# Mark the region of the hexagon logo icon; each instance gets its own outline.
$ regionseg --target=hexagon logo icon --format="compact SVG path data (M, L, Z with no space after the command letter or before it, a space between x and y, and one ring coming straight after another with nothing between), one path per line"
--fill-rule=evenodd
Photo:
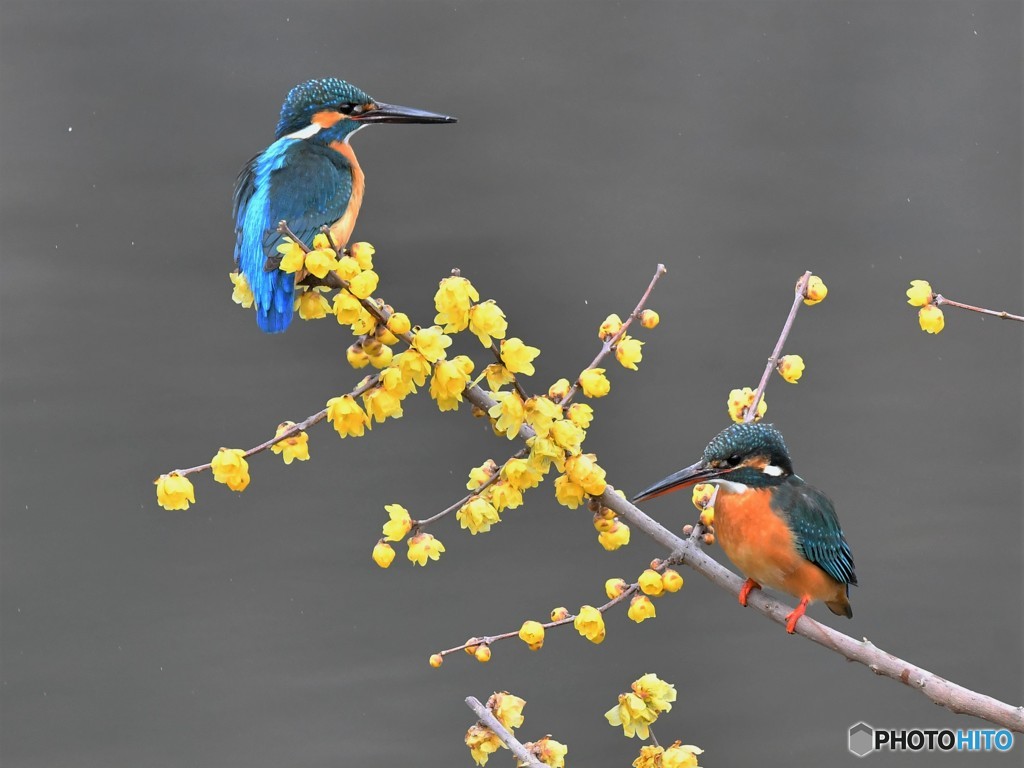
M872 726L863 722L859 722L849 728L848 735L848 748L851 753L858 757L864 757L874 751L873 742L873 734L874 730Z

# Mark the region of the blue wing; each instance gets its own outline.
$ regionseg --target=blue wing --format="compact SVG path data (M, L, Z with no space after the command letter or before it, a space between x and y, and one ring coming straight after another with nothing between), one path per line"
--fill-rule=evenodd
M794 536L796 546L801 555L822 569L837 581L844 584L857 584L852 553L843 533L832 503L826 495L804 482L797 476L792 476L777 486L772 496L772 506L786 521Z
M352 193L352 173L346 157L324 145L286 138L277 141L243 168L236 183L233 202L236 236L235 260L246 277L254 295L259 327L266 332L280 332L287 328L293 314L294 276L275 269L265 270L267 258L276 255L276 246L283 240L275 227L284 219L295 234L308 244L323 225L330 225L345 214Z

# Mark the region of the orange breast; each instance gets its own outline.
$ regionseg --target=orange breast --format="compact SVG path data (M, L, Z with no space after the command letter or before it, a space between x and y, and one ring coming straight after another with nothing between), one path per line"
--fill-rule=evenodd
M355 225L362 203L365 187L365 178L351 145L345 142L331 142L331 148L345 156L351 166L352 178L352 192L345 212L330 228L333 241L341 248L345 247L348 243Z
M715 525L716 538L725 553L743 574L763 585L774 588L798 598L808 597L813 600L834 601L845 595L845 588L817 566L804 559L797 551L792 533L782 518L772 511L769 504L770 489L750 489L741 493L729 493L721 487L715 505Z

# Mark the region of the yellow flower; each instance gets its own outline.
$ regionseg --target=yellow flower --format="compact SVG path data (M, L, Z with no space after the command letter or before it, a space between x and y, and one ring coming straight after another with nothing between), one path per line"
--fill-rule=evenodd
M356 318L351 327L354 335L368 335L375 332L376 326L376 318L368 311L364 308L360 308Z
M382 423L387 417L401 418L403 414L401 402L401 396L395 393L376 386L362 395L368 417Z
M474 655L477 661L481 663L487 663L491 657L491 650L489 645L481 645L476 648Z
M344 325L352 325L359 317L361 312L365 311L359 301L353 296L345 291L340 291L334 296L333 303L333 310L336 316L338 323Z
M332 242L330 237L324 233L319 233L314 236L312 245L313 249L320 249L332 247Z
M562 418L562 408L546 396L534 396L526 400L524 404L525 420L534 430L539 437L543 438L547 437L550 429L555 420Z
M708 506L702 509L699 517L700 523L706 527L709 527L713 525L715 512L714 506Z
M605 368L590 368L581 373L579 380L580 385L583 392L587 397L596 398L602 397L606 395L610 392L610 381L605 377Z
M627 614L632 621L639 623L656 616L655 606L647 595L636 595L631 599L629 608Z
M653 673L648 673L635 680L631 686L634 693L642 699L647 707L658 713L671 711L671 703L676 702L677 692L674 686L659 678Z
M346 359L350 366L355 369L360 369L365 367L369 364L370 359L361 345L357 342L349 346L346 351Z
M530 649L535 651L540 649L543 645L545 632L543 625L536 621L529 620L524 623L519 631L519 637Z
M933 296L933 291L929 282L922 280L912 280L909 288L906 292L908 299L908 304L913 306L922 307L931 303Z
M277 252L281 254L282 258L278 268L283 272L288 273L295 273L302 269L305 259L305 251L303 247L290 238L285 237L282 244L276 247Z
M638 584L640 589L644 594L652 596L660 596L664 590L661 574L652 569L647 569L641 575L638 580Z
M615 352L616 358L621 365L626 368L632 370L638 370L637 364L642 360L642 348L643 342L628 335L623 335L620 339L616 346Z
M429 658L429 663L431 667L435 668L439 668L443 663L443 656L440 654L432 654Z
M790 383L796 383L802 376L805 368L805 364L801 356L797 355L785 355L778 362L777 367L780 374L784 380Z
M564 470L565 453L552 439L535 436L528 439L527 443L530 447L530 454L528 459L531 464L546 474L553 464L560 472Z
M493 484L487 489L486 494L488 499L499 513L507 509L514 509L520 507L523 502L523 492L508 482L502 480Z
M566 459L565 466L566 475L576 484L582 486L585 492L590 495L597 496L603 493L606 487L605 470L596 463L596 457L592 454L580 454Z
M552 609L550 616L552 621L556 622L566 620L570 615L568 609L562 606Z
M254 302L254 297L245 275L237 271L229 273L229 277L233 285L232 300L244 308L249 308L253 306Z
M463 398L463 394L470 378L464 373L462 368L453 361L441 360L434 367L434 371L430 385L430 395L437 403L442 412L457 409Z
M930 304L922 307L919 311L919 323L922 330L931 334L936 334L942 331L944 327L944 316L942 310L934 304Z
M571 509L577 509L584 501L585 492L581 486L573 482L566 475L560 475L555 481L555 495L558 503Z
M375 253L375 247L367 242L358 242L349 246L348 250L351 257L355 259L362 270L369 270L373 268L372 258Z
M295 300L295 306L301 319L306 320L320 319L327 316L331 309L331 305L321 293L313 290L307 290L301 292Z
M599 543L606 551L614 551L628 544L630 540L631 532L630 528L620 520L615 519L609 529L599 533L598 538Z
M522 427L525 419L524 403L516 392L495 392L492 396L498 402L487 411L491 418L496 420L495 426L498 431L505 434L509 440L515 439Z
M613 337L621 329L622 321L620 317L616 314L611 314L600 324L598 337L602 340L605 341Z
M675 569L666 569L662 575L662 584L664 592L674 593L679 591L684 586L684 579Z
M492 338L504 339L507 329L507 322L503 312L492 300L474 305L469 312L469 330L476 335L484 347L491 347Z
M565 756L568 750L567 746L553 739L549 736L545 736L537 741L525 745L534 756L542 763L553 768L564 768L565 762Z
M501 364L497 363L492 363L483 370L488 384L488 388L492 391L498 391L505 385L510 383L514 380L514 376Z
M301 431L280 441L271 446L272 452L282 456L285 464L289 465L294 460L304 461L309 460L308 439L308 433ZM289 421L279 425L275 436L279 436L289 431L296 425Z
M585 431L568 419L562 419L557 421L551 426L550 435L552 440L560 447L571 454L578 454L581 450L581 444L585 437Z
M221 448L218 453L211 462L211 468L216 481L225 484L233 491L243 491L249 485L250 479L248 471L248 464L245 458L243 449L233 449Z
M307 253L305 257L305 269L316 277L322 279L331 271L338 267L337 254L333 249L327 248L318 248Z
M479 496L474 496L456 512L456 518L460 523L461 529L468 529L472 535L489 531L492 525L500 522L499 514L493 505L485 499Z
M338 277L346 282L350 281L358 275L362 271L357 261L350 256L343 256L336 262L335 272Z
M639 755L632 763L633 768L663 768L663 760L664 748L660 746L646 745L641 747Z
M366 299L371 296L378 286L379 281L379 277L373 270L364 270L354 277L349 282L348 291L354 296L359 299Z
M804 304L810 306L820 303L826 296L828 292L827 286L823 282L818 276L812 275L810 278L806 288Z
M494 693L486 702L486 706L494 715L497 720L510 732L522 726L524 719L522 712L525 705L525 700L506 691ZM541 628L541 643L543 639L543 628ZM524 627L529 624L537 622L525 622ZM522 636L522 629L519 635Z
M429 533L420 533L408 539L408 551L407 556L410 561L421 566L425 566L428 558L435 561L439 560L440 556L445 550L443 544Z
M703 753L702 749L693 745L683 745L677 740L673 745L665 750L662 759L662 768L700 768L697 756Z
M327 403L327 420L331 422L338 433L342 438L353 436L359 437L363 435L365 429L370 427L370 421L366 414L350 394L330 399Z
M380 567L384 569L388 568L394 559L395 553L392 547L385 540L379 540L373 549L372 556L373 561Z
M538 486L543 478L542 473L527 460L522 458L513 458L506 462L501 471L502 477L512 486L520 490L529 489Z
M737 423L743 422L745 412L753 403L755 391L748 387L740 389L734 389L730 391L729 399L727 404L728 412L733 421ZM757 410L757 414L754 421L759 421L764 415L767 409L766 399L762 396L759 402Z
M428 361L432 363L442 359L446 356L445 349L451 345L452 339L443 333L441 328L437 325L426 328L422 328L416 331L413 336L412 345Z
M610 601L625 592L629 585L621 578L612 578L605 581L605 588L606 594Z
M409 392L415 392L416 388L425 384L427 375L431 373L431 365L424 356L414 349L408 349L393 358L392 366L398 370Z
M646 309L641 312L640 319L641 324L644 328L651 329L655 328L660 323L660 316L655 310Z
M693 487L692 494L692 504L699 510L704 509L714 498L717 490L714 485L707 483L698 483Z
M532 375L536 372L532 362L540 353L539 348L526 345L522 340L516 337L512 337L501 342L500 347L500 357L507 370L514 374L521 373L525 375Z
M195 503L194 486L188 478L176 473L162 474L155 482L158 504L163 508L170 511L177 510L187 510L191 503Z
M385 540L392 541L401 541L411 529L412 523L410 513L401 504L392 504L384 506L389 515L389 521L383 525L382 530Z
M409 318L405 313L395 312L389 318L387 324L387 329L397 336L407 333L411 328L411 322Z
M476 490L491 478L497 470L497 464L491 459L489 459L481 465L472 469L469 474L469 481L466 486L467 490Z
M621 726L625 736L631 738L636 736L642 739L649 739L649 726L657 719L658 713L648 707L640 697L634 693L624 693L619 695L617 705L604 714L611 726Z
M484 766L491 755L504 745L493 731L487 727L478 723L470 727L465 737L465 743L470 749L472 758L477 765Z
M437 312L434 322L445 325L443 329L446 333L459 332L467 328L469 324L469 315L471 303L479 300L478 292L468 279L460 276L452 276L442 280L436 293L434 299Z
M392 362L394 353L390 347L386 346L382 346L376 353L369 356L369 361L376 369L383 369L389 366Z
M594 412L592 407L587 404L581 403L575 403L569 407L566 414L571 422L584 429L589 428L592 422Z
M607 515L602 511L594 514L593 521L594 528L600 533L601 532L611 531L618 520L614 513Z
M574 628L585 638L596 644L600 643L604 640L606 633L605 626L602 614L595 607L588 605L583 605L574 620Z
M571 386L570 382L566 378L561 378L551 385L548 391L548 396L552 401L559 402L563 400L567 396Z

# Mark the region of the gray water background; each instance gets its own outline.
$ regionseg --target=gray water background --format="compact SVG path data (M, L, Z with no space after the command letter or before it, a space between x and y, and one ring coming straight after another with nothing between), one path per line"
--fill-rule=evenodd
M534 388L578 371L596 352L595 327L609 311L628 312L660 260L670 269L651 302L662 316L637 374L610 364L613 386L587 439L616 485L633 491L693 460L724 423L727 391L755 383L783 320L797 275L813 268L831 287L827 302L799 314L789 347L809 365L798 386L772 381L768 416L785 431L798 472L834 498L861 576L850 622L813 607L812 615L961 683L1011 702L1022 703L1022 328L949 310L942 335L924 336L903 294L909 279L924 278L951 297L1021 311L1021 4L1013 2L436 3L4 2L0 19L2 578L0 758L4 767L471 765L461 737L473 718L461 699L507 688L527 699L525 739L550 733L569 744L571 766L628 766L639 747L601 717L633 679L650 670L677 684L680 699L655 727L659 738L703 745L705 766L851 764L845 729L861 719L878 726L965 727L981 725L779 629L687 571L684 591L657 603L658 619L636 626L615 610L602 647L560 630L535 654L516 641L497 646L487 666L460 655L434 671L425 662L431 651L545 616L553 606L600 602L606 577L635 577L660 550L641 536L615 554L598 548L588 514L558 507L545 486L490 533L470 538L450 520L436 529L448 552L421 573L403 560L382 572L368 558L391 501L426 517L460 497L469 467L513 451L464 414L440 414L424 395L363 441L341 441L323 425L310 433L312 461L287 467L269 453L251 461L252 487L241 496L198 476L198 504L186 513L156 507L151 480L162 471L206 461L220 445L247 447L266 438L280 420L304 418L359 379L342 361L348 333L331 322L297 324L283 337L265 337L229 298L231 184L242 163L268 143L286 89L309 76L341 75L385 100L459 115L458 126L371 128L354 141L370 182L356 237L375 242L383 297L427 323L435 282L456 266L509 313L511 332L542 348ZM1018 765L1022 744L1010 756L872 757L875 765ZM650 503L648 511L675 529L695 516L684 494ZM456 343L482 360L473 338Z

